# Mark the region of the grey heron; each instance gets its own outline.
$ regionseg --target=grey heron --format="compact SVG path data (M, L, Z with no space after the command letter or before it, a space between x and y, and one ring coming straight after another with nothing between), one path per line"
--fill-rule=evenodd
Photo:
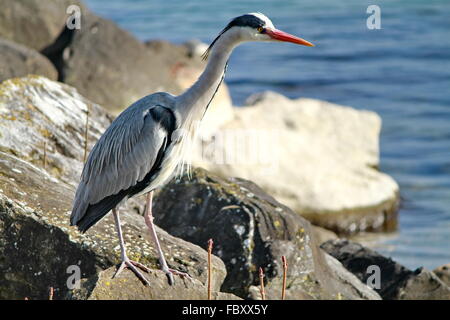
M153 224L152 201L153 191L171 179L189 150L188 136L196 130L196 125L202 118L223 80L230 54L237 45L249 41L283 41L308 46L313 46L310 42L276 29L270 19L260 13L250 13L235 18L222 30L205 52L204 57L208 62L204 71L196 82L189 89L179 96L174 96L168 93L160 92L146 96L135 102L120 114L107 129L92 149L84 166L73 204L73 208L70 219L71 225L76 225L81 232L85 232L108 213L112 210L118 235L121 252L121 263L114 277L118 276L125 267L130 268L147 285L148 281L138 269L148 271L147 267L128 258L122 232L118 207L131 197L146 194L145 220L155 244L162 270L167 274L170 283L173 284L173 275L188 276L187 274L168 267Z

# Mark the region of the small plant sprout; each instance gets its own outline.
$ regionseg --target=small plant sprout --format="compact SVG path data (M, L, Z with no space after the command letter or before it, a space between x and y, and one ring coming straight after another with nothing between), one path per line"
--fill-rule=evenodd
M211 261L213 245L213 241L214 240L210 239L208 241L208 282L207 286L208 294L208 300L211 300L211 282L212 270Z
M286 257L284 256L282 256L283 270L283 276L282 291L282 295L281 299L284 300L285 300L286 288L287 270L288 267Z
M264 281L264 272L262 267L260 267L259 270L260 287L260 291L262 300L265 300L266 298L265 294Z

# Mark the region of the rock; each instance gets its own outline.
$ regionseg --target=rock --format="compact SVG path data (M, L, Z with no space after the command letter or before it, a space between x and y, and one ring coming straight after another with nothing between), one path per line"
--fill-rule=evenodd
M174 236L182 238L205 248L209 237L214 239L214 253L224 261L227 267L227 276L222 287L222 291L231 292L241 297L252 296L252 287L259 284L258 271L259 267L263 267L265 271L269 299L279 299L282 285L282 273L281 256L285 255L289 264L288 273L289 287L287 297L294 299L301 299L308 297L315 299L380 299L377 294L354 277L337 262L330 265L323 251L319 249L309 222L267 194L251 182L236 178L226 179L213 175L202 169L194 169L190 180L187 176L174 180L158 193L154 201L155 222ZM339 277L339 273L348 275Z
M76 5L84 9L83 4L78 0L0 0L0 37L2 37L34 49L40 51L54 42L63 29L69 16L66 11L70 5Z
M44 145L46 145L46 170L56 178L75 187L79 181L84 154L86 117L88 109L90 113L88 136L88 151L93 145L113 119L102 108L83 97L72 87L37 76L29 76L24 78L8 80L0 84L0 150L14 155L32 164L42 167L44 162Z
M324 254L325 259L328 266L324 271L328 280L326 281L332 281L335 283L347 284L345 285L339 285L339 291L332 297L337 300L348 299L356 299L377 300L381 299L379 295L369 287L361 282L357 277L344 268L342 264L338 260L327 254ZM313 297L299 288L295 290L286 290L286 295L285 299L290 300L313 300ZM273 300L279 300L281 295L280 289L274 291L274 286L269 286L266 292L266 299ZM261 295L259 287L251 286L249 292L250 292L249 296L253 299L257 300L261 299Z
M52 179L33 166L0 152L0 159L2 174L0 181L0 267L0 299L7 299L47 299L50 285L55 289L55 299L65 297L69 290L66 285L69 275L68 266L79 266L83 277L90 277L96 274L98 270L104 269L120 262L120 252L114 230L113 220L108 216L86 234L81 234L68 224L70 206L74 190ZM198 281L206 284L206 252L197 246L171 236L158 228L159 236L170 267L187 272ZM124 230L128 254L131 259L137 260L151 268L158 269L157 257L142 217L132 213L122 211L121 216L124 223ZM218 291L226 273L223 263L217 258L213 256L213 289ZM11 168L22 172L15 175ZM165 276L160 270L160 278ZM174 279L178 282L183 280Z
M333 240L338 238L338 236L333 232L329 230L316 226L313 225L312 228L313 232L318 244L321 244L329 240Z
M450 262L449 264L443 265L433 270L434 274L435 274L445 283L449 286L450 286Z
M152 271L146 275L152 286L144 286L130 270L126 269L119 277L112 279L112 277L116 271L116 268L112 267L95 275L88 279L83 279L79 289L76 289L69 293L68 298L78 300L207 300L207 287L202 283L195 279L179 279L171 286L169 285L165 274L158 271ZM212 296L213 300L240 300L240 298L232 294L219 292L212 292Z
M379 136L381 125L380 117L373 112L357 110L313 99L301 99L291 100L278 94L268 92L251 97L247 106L234 110L235 118L221 127L216 133L215 138L203 141L192 158L193 165L203 167L222 176L235 176L254 181L278 200L287 205L315 224L342 233L348 233L366 230L382 230L395 228L398 203L398 186L392 178L378 171L379 155Z
M374 273L367 268L374 266L380 270L380 288L375 288L382 298L390 300L405 299L450 299L450 288L431 272L422 268L412 271L388 258L383 256L375 251L364 247L357 243L341 239L328 241L321 246L325 251L338 260L351 272L365 284Z
M368 278L374 273L367 270L371 266L375 266L380 268L380 289L375 289L383 299L395 299L399 287L403 285L407 278L411 276L413 272L405 267L382 255L357 243L344 239L338 239L325 242L320 247L342 263L344 267L360 279L363 283L367 283Z
M79 30L70 30L66 28L53 47L49 47L45 52L58 68L60 75L60 80L77 88L82 95L99 104L111 111L117 112L123 109L136 100L154 91L158 91L158 87L161 83L161 73L158 66L163 63L161 59L153 59L143 43L137 40L130 34L120 28L113 22L99 17L87 11L83 15L83 27Z
M424 268L420 268L415 270L413 275L408 278L402 287L399 288L398 293L396 299L401 300L450 300L450 287L442 281L432 272Z
M88 136L90 145L109 123L110 119L101 108L82 97L71 87L41 77L33 76L5 81L0 85L0 299L47 299L49 286L55 287L55 299L65 297L69 290L66 285L68 276L67 269L70 265L80 266L82 278L90 278L100 271L118 263L120 259L120 252L112 218L108 216L83 235L68 224L72 201L82 164L84 144L84 130L87 106L90 106L91 121ZM207 253L199 247L172 236L158 228L158 233L170 266L189 273L193 278L205 283L206 279ZM146 226L142 217L129 210L123 209L121 215L128 255L152 268L158 268L157 258ZM223 262L213 255L213 289L218 291L226 274ZM47 141L47 168L43 168L43 141Z
M144 96L157 91L166 90L170 92L177 92L179 88L174 81L169 80L174 77L166 71L167 65L162 57L152 55L145 45L111 21L98 17L91 13L86 13L84 21L84 27L79 30L75 30L68 45L62 50L63 64L61 68L62 80L78 89L82 95L112 111L117 112L122 110L135 101Z
M288 289L286 292L285 300L315 300L311 295L298 288L294 291ZM277 287L275 291L272 285L268 287L265 287L265 296L266 300L281 300L281 291ZM260 290L260 286L253 285L249 287L249 293L248 295L250 299L255 300L262 300L261 292Z
M25 76L31 74L41 75L53 80L56 80L58 76L57 71L51 62L47 58L36 51L10 41L0 38L0 82L12 78Z

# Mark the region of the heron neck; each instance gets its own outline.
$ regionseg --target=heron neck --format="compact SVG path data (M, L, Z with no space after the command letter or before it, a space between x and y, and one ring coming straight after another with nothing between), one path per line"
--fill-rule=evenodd
M233 35L229 35L223 34L214 45L208 59L208 63L204 71L196 82L184 93L178 97L178 109L183 117L185 119L193 113L202 117L206 109L213 98L221 83L224 76L226 65L232 51L239 42Z

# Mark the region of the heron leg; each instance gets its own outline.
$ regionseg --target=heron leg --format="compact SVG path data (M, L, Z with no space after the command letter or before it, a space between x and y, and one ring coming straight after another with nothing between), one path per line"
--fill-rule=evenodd
M119 238L119 242L121 250L121 259L122 261L118 269L114 275L113 278L117 277L126 267L130 268L135 274L144 284L149 285L149 282L136 267L141 269L146 272L149 272L149 268L138 262L130 260L127 256L126 249L123 237L118 210L116 209L112 209L116 226Z
M161 265L161 269L165 272L168 278L170 286L174 284L173 274L183 277L191 278L189 274L176 270L169 268L166 261L158 239L155 227L153 221L152 209L152 205L153 191L147 193L146 200L146 207L144 215L145 221L150 231L152 237L156 246L157 251L159 256L159 260Z

